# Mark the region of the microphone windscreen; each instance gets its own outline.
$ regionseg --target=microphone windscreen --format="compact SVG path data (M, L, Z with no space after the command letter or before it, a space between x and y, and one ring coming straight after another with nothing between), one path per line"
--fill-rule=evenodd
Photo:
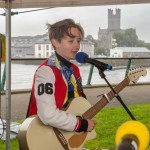
M82 63L86 63L85 60L87 57L88 59L88 55L86 53L82 52L79 52L77 53L75 58L77 62Z
M146 148L147 148L149 144L150 138L149 132L146 126L140 122L132 120L133 121L128 121L124 123L118 128L115 139L116 143L116 145L119 145L120 141L126 136L131 135L135 135L133 136L137 137L138 141L138 150L146 150Z

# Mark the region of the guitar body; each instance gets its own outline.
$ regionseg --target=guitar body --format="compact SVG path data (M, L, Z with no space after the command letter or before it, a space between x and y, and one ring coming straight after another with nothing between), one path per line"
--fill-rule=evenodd
M61 144L57 138L51 126L47 126L43 124L37 116L33 116L26 119L22 124L19 130L18 137L20 148L22 150L43 150L41 149L48 150L64 150L63 146ZM69 149L70 150L81 150L83 147L84 143L88 140L92 139L96 137L96 133L94 130L91 132L84 132L80 133L74 132L69 132L62 130L60 130L61 132L64 136L68 143ZM85 99L82 97L78 97L73 100L66 111L73 114L82 116L83 113L91 107L90 103Z

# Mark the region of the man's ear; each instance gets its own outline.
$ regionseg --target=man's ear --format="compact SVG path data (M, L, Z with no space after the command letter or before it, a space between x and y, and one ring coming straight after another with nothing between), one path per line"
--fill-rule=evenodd
M59 43L58 40L57 40L53 38L51 41L53 46L57 48Z

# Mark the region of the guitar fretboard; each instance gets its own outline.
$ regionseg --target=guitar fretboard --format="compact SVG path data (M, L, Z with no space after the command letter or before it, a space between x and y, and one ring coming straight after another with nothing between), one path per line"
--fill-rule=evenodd
M82 115L83 117L83 118L87 119L91 119L103 108L109 103L105 96L103 96L98 102L89 109ZM129 84L130 80L126 77L123 81L116 86L115 87L114 89L116 93L118 93L122 90ZM109 100L112 100L115 96L114 92L111 90L111 91L107 93L107 98L108 96Z

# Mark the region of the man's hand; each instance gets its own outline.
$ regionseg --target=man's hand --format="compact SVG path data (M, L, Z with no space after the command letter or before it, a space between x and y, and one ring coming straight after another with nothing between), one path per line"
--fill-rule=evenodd
M87 119L88 123L88 127L87 131L90 132L92 131L97 123L95 120L93 120Z

